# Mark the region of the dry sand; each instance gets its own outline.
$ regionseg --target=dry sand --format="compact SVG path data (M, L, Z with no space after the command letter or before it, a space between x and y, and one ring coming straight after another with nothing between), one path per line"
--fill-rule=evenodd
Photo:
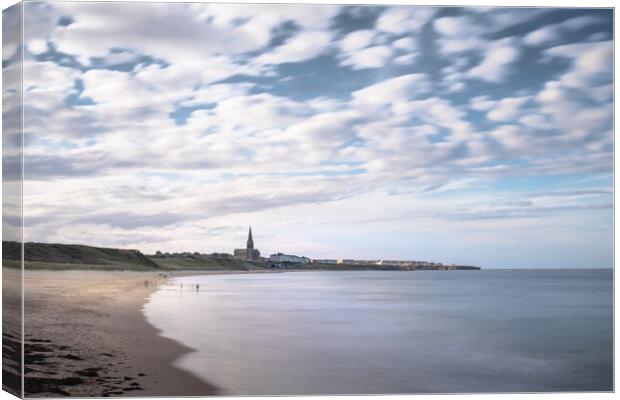
M166 280L162 273L153 272L59 271L25 271L25 389L27 397L90 396L159 396L218 395L217 388L171 365L174 359L192 350L172 340L159 336L157 330L145 320L141 310L149 295ZM204 274L209 272L176 273L172 276Z

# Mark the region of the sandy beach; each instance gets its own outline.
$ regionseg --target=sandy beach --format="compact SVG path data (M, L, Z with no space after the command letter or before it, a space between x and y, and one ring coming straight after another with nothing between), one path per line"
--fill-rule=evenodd
M149 295L171 275L155 272L135 272L73 271L25 271L25 389L27 397L72 396L158 396L213 395L218 393L217 388L202 381L190 374L172 366L173 359L193 350L174 341L159 336L158 331L145 320L141 310ZM174 276L188 275L192 273L175 272Z

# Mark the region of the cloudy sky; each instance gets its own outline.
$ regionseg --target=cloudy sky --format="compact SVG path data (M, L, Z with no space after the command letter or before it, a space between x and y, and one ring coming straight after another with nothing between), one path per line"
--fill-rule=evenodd
M378 7L373 6L95 3L25 3L24 108L26 240L138 248L144 251L227 251L244 245L248 224L253 226L256 246L266 255L278 251L320 258L416 259L494 267L608 267L612 266L613 158L612 111L612 10L561 9ZM2 66L7 75L18 70L19 50L5 45Z

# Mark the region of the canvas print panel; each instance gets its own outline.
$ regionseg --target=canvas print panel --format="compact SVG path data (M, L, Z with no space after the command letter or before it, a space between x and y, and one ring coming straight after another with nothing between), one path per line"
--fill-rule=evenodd
M3 47L3 79L11 76L23 58L23 91L4 91L4 113L11 96L23 95L24 319L24 389L25 397L262 395L543 392L608 392L613 390L613 75L612 9L511 8L108 2L25 2L23 47ZM3 234L3 272L20 278L21 237ZM18 212L4 222L3 231L22 227ZM4 189L20 187L20 174L4 179ZM4 191L2 210L14 203ZM3 164L16 159L5 147Z
M18 243L22 241L22 112L22 34L21 28L22 18L22 4L17 4L3 11L2 16L3 20L2 31L3 61L2 85L3 89L2 116L2 222L3 253L2 268L2 380L3 390L18 396L22 396L22 330L23 326L22 313L23 294L22 289L21 246L9 246L9 242ZM8 256L12 250L12 255Z

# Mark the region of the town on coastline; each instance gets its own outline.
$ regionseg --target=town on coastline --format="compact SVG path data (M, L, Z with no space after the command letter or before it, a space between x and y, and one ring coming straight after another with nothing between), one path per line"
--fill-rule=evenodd
M479 270L480 267L414 260L394 260L372 259L314 259L306 256L302 256L287 254L280 252L272 254L268 257L261 256L260 251L255 247L251 227L249 227L248 235L245 248L235 248L232 254L228 253L218 253L204 254L197 252L191 252L171 253L158 251L151 257L156 258L177 258L181 257L192 258L198 257L203 258L232 259L242 260L248 262L265 264L272 269L302 268L314 265L336 265L342 267L351 266L352 268L357 267L374 267L378 269L384 269L384 267L389 267L402 270Z

